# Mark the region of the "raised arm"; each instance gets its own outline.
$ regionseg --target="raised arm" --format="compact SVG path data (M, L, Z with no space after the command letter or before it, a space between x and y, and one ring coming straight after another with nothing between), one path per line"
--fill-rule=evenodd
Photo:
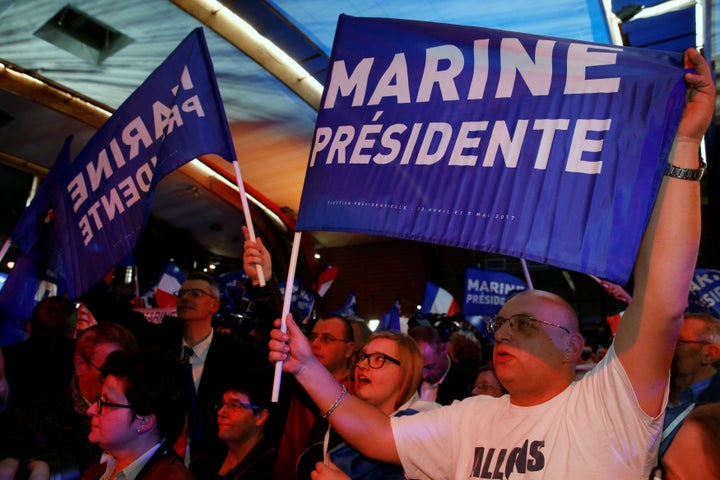
M700 182L664 176L652 214L641 244L635 268L635 286L631 302L620 323L615 340L615 349L629 377L641 407L647 414L655 416L661 413L663 397L668 381L670 364L687 302L689 287L696 261L700 237ZM715 89L709 66L695 48L685 52L685 67L694 67L695 73L686 74L687 93L685 109L670 153L670 163L678 167L695 169L699 167L699 145L712 117L715 101Z
M315 357L305 336L293 320L291 315L287 315L287 335L276 329L271 332L272 339L269 344L271 361L283 361L283 371L293 375L307 392L323 414L332 411L328 418L330 424L343 438L366 456L385 462L399 464L400 460L395 445L389 417L381 411L348 393L343 395L342 387L331 374ZM280 321L276 320L276 328Z

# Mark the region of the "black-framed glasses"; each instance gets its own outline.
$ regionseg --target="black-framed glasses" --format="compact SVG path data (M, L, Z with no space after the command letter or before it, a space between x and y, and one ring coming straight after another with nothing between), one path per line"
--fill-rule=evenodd
M367 361L368 366L373 369L380 369L385 365L386 361L390 361L390 362L400 366L400 362L396 359L392 357L382 353L373 353L357 352L354 357L354 364L355 366L359 365L362 361Z
M195 299L199 298L204 295L206 295L214 299L217 298L213 294L206 292L202 289L198 289L192 288L194 289L183 289L173 292L174 295L179 298L187 295Z
M105 401L101 398L101 394L97 393L96 396L95 401L98 405L98 415L102 415L103 408L107 407L114 408L125 408L133 410L133 406L128 404L121 404Z
M323 334L311 333L308 337L308 342L312 342L317 339L321 343L326 344L334 342L340 342L347 343L353 340L342 339L338 339L333 336L329 334Z
M220 411L223 407L227 407L227 409L235 411L242 409L250 410L254 413L261 409L257 405L249 404L237 401L232 401L228 402L221 402L215 405L215 410Z
M488 330L492 333L496 333L506 322L512 330L527 336L532 334L534 330L533 324L539 323L555 327L561 329L569 334L571 333L569 329L563 326L536 318L530 314L520 314L513 315L508 318L497 316L491 319L488 323Z
M92 367L99 372L101 371L101 368L95 364L86 357L84 355L80 355L81 359Z

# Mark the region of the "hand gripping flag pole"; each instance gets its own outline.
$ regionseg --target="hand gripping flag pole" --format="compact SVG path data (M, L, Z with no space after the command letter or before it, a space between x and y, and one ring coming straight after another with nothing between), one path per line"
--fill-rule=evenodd
M284 334L287 331L286 318L290 310L290 306L292 297L292 286L294 282L295 272L297 263L301 237L301 232L296 231L294 235L289 266L285 292L281 320L281 330ZM273 388L271 400L278 403L283 361L277 361L275 365Z

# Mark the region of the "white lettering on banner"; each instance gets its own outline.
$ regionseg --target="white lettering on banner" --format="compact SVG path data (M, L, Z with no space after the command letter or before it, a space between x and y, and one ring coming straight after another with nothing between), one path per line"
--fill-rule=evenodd
M93 240L94 234L102 229L106 222L111 222L140 200L150 189L158 161L157 156L153 156L147 161L139 165L133 165L132 161L171 134L181 134L187 117L200 118L205 117L204 109L198 95L193 95L179 103L168 106L159 101L151 103L152 124L148 126L140 115L130 120L122 129L118 137L110 140L107 146L99 151L95 160L91 159L77 175L70 180L66 188L74 211L79 219L77 224L84 244L87 245ZM180 84L186 90L194 88L187 65L181 75ZM108 190L91 204L87 204L91 194L103 188ZM110 186L106 183L118 172L124 172L124 177ZM177 96L180 90L176 87L171 90Z
M149 162L142 165L139 169L135 171L133 176L129 176L120 181L117 186L112 188L89 207L86 214L81 217L78 223L84 244L88 245L93 239L94 233L102 229L105 221L113 221L117 215L122 213L142 198L140 192L147 193L150 189L155 167L157 163L157 157L152 157Z
M620 77L602 77L592 68L615 65L621 48L577 43L569 43L563 65L554 55L557 41L539 38L534 44L534 55L530 54L519 38L508 37L500 40L499 67L492 69L490 63L490 39L478 39L473 42L472 58L468 63L461 48L450 44L426 48L422 74L416 92L412 92L406 53L396 53L386 66L374 57L362 58L351 72L345 60L335 60L327 87L323 109L333 109L340 97L350 98L352 107L376 106L386 99L401 104L429 102L436 91L442 101L481 100L489 94L498 99L511 98L523 84L532 97L549 96L554 84L562 88L562 95L613 93L620 91ZM378 123L382 110L373 115L372 124L358 126L342 125L336 127L318 126L309 165L313 168L318 160L325 164L386 165L398 161L400 165L434 165L444 160L448 166L493 167L500 152L506 168L516 168L521 157L528 158L524 146L531 137L538 146L530 153L536 170L547 170L553 145L570 143L563 167L566 172L594 175L601 173L603 161L584 158L584 154L602 152L604 135L612 126L609 118L574 119L562 118L520 119L511 127L505 119L461 122L455 125L440 121L407 125L400 123L386 125ZM497 90L487 93L492 73ZM564 82L554 81L560 73L561 69ZM377 78L377 85L370 85L370 78ZM482 146L485 152L481 159L478 151ZM472 75L460 75L468 70Z
M697 274L694 276L689 289L693 292L697 292L705 287L714 283L720 281L720 275L714 272L705 272L701 274Z
M465 299L465 304L482 305L503 305L505 302L505 296L491 295L466 294Z
M717 286L701 296L701 299L705 307L713 307L720 303L720 286Z
M537 119L532 121L527 119L519 119L512 134L505 120L469 122L462 122L456 130L447 122L415 123L409 133L407 125L397 124L385 126L381 124L363 125L358 133L353 125L343 125L334 130L330 127L317 127L309 166L313 168L321 153L324 158L324 164L370 164L385 165L397 161L401 165L410 164L413 157L415 165L433 165L446 158L449 166L475 167L479 159L478 149L483 139L488 143L480 166L488 168L493 166L501 150L506 168L516 168L527 140L533 138L538 147L533 153L534 161L533 168L537 170L547 169L553 143L565 140L559 132L570 131L570 146L564 167L564 171L587 174L599 174L602 168L602 161L582 159L585 152L601 152L604 142L603 138L591 138L590 131L599 136L611 128L611 119ZM489 132L486 136L477 133ZM419 140L421 145L416 149ZM370 154L373 150L379 153Z
M516 290L524 288L517 285L500 282L492 281L489 282L484 280L483 281L476 279L467 279L466 291L474 291L492 293L499 295L505 295Z
M352 96L352 106L378 105L383 98L394 98L398 104L409 103L413 96L410 90L409 74L405 54L397 52L386 67L376 64L376 59L372 57L362 59L350 74L345 60L334 61L323 108L333 109L339 96L346 97ZM424 68L415 97L417 103L429 102L436 86L443 101L475 100L484 98L491 70L489 63L489 40L481 39L473 42L472 75L468 85L459 85L459 76L467 66L461 48L454 45L443 45L426 49ZM553 52L556 44L555 40L539 39L535 46L535 61L531 58L518 38L502 38L500 45L500 57L499 76L494 98L511 98L516 88L518 74L524 81L532 96L549 96L553 75ZM598 77L589 79L586 73L594 67L614 65L617 61L617 54L623 48L576 43L570 43L566 56L563 95L607 93L619 92L620 77ZM384 70L368 101L369 81L373 67Z

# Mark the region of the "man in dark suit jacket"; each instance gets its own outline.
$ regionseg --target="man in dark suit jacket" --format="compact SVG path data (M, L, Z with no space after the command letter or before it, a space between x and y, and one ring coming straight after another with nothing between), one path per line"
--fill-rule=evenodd
M439 332L434 327L421 325L411 328L408 333L418 344L423 355L423 381L420 387L419 393L422 399L436 402L442 405L449 405L455 400L460 400L470 395L470 386L474 381L474 374L470 368L453 361L448 353L448 343L442 342Z

